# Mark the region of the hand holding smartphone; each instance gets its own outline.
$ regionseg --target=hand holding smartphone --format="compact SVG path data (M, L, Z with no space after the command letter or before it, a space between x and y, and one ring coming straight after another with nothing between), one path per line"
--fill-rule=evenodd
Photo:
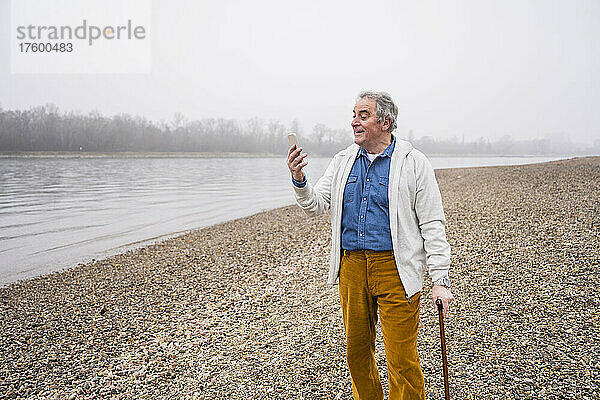
M308 164L304 159L307 155L306 153L301 154L302 149L299 145L296 133L288 133L288 139L290 144L290 148L288 152L288 156L287 163L291 173L294 180L299 181L299 182L304 181L305 177L302 168Z

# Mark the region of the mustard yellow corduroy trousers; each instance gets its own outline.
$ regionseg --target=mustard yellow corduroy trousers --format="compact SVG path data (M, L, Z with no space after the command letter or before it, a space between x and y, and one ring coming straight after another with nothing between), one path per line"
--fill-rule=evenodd
M408 301L396 267L392 251L377 252L368 250L360 251L344 251L341 260L339 279L339 290L347 342L347 360L352 380L353 396L355 400L376 400L383 399L383 392L374 354L375 348L375 328L379 310L389 378L389 400L400 400L425 399L424 379L417 350L417 338L420 304L420 293L416 294Z

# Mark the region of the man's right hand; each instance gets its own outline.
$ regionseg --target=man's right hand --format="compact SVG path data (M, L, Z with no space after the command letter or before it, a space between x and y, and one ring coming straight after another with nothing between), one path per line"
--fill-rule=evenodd
M302 168L307 165L307 162L303 160L307 156L306 152L301 154L302 147L296 149L296 145L291 145L288 153L287 164L290 171L293 179L299 182L304 181L304 174Z

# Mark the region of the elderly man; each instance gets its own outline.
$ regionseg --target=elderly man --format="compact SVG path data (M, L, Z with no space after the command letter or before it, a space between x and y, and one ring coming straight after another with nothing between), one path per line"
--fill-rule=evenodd
M292 177L292 185L298 205L310 216L331 211L332 244L328 282L332 284L339 282L339 292L347 341L347 361L351 376L354 399L367 400L384 398L374 355L375 343L375 329L379 310L388 370L390 399L424 399L424 380L417 349L417 335L423 278L426 267L433 282L432 298L442 300L445 314L452 299L449 280L450 248L445 235L445 218L440 194L433 169L425 156L408 142L395 137L392 133L396 127L398 109L388 93L367 91L359 94L353 113L354 144L336 154L323 175L313 187L302 171L307 164L302 148L290 147L287 161Z

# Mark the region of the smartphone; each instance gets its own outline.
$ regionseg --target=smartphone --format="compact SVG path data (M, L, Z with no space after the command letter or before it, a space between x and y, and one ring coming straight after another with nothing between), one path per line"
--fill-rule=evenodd
M296 147L296 149L300 147L298 142L297 135L294 133L289 133L288 135L288 139L291 147L292 146L295 145Z

